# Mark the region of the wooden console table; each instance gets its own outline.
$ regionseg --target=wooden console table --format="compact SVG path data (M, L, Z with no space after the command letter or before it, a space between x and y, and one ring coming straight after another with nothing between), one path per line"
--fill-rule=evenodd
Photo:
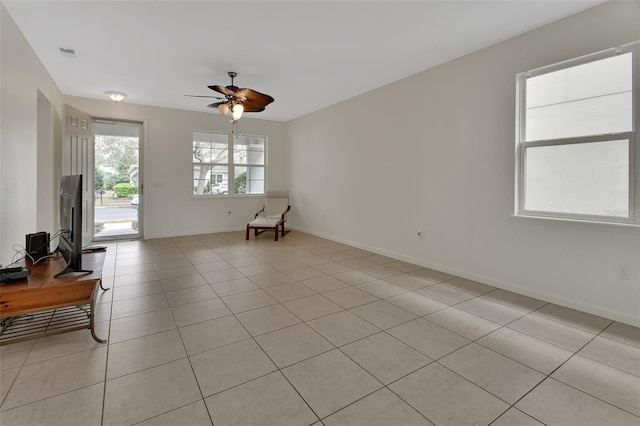
M55 279L55 274L63 270L66 265L62 257L43 260L35 265L26 264L32 273L25 279L0 285L0 318L2 325L0 332L0 345L86 328L90 329L92 337L101 344L107 341L97 337L94 326L95 298L98 288L105 290L102 286L102 270L106 255L106 251L83 253L82 262L83 268L94 272L90 273L71 273ZM17 331L12 333L12 328Z

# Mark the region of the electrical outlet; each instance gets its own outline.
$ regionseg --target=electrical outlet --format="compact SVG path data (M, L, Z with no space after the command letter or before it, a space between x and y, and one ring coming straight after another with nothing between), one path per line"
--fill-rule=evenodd
M630 279L630 274L627 266L625 265L622 265L618 266L618 277L621 279Z

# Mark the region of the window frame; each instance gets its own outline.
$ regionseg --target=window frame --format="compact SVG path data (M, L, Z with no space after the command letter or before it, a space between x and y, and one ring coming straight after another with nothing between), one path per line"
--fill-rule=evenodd
M524 72L518 73L516 77L516 106L515 189L514 216L601 223L636 225L640 227L640 208L638 204L640 196L637 192L640 188L639 177L636 173L636 169L640 163L640 154L636 146L636 141L640 139L638 135L638 119L636 115L640 110L640 97L638 79L640 71L640 41L613 48ZM527 141L525 132L526 126L526 83L529 78L601 60L625 53L632 53L631 71L632 75L632 127L630 131L583 136ZM628 201L629 209L626 217L607 215L596 215L547 211L529 210L525 209L526 197L526 165L528 149L547 146L564 146L597 142L606 142L616 140L628 140L629 158L628 191Z
M212 166L211 175L218 175L219 173L214 171L213 167L227 167L227 193L220 193L216 194L212 193L201 194L197 194L192 190L192 197L197 198L241 197L263 196L266 194L267 182L268 148L268 137L264 135L242 134L238 134L231 132L226 132L210 130L192 129L191 148L193 152L194 140L193 133L204 133L222 135L227 137L227 163L213 162L199 162L193 161L193 154L192 157L192 165L191 169L192 181L191 187L193 189L194 171L196 166ZM264 164L260 165L235 164L235 139L238 137L249 137L262 138L264 141ZM235 194L235 171L236 167L261 167L264 171L264 189L263 193L241 194Z
M263 168L263 193L239 194L235 194L236 196L255 195L262 196L266 195L267 181L267 137L259 135L233 134L232 137L233 140L240 137L255 138L262 138L264 141L264 159L263 164L241 163L235 163L236 147L235 142L232 147L233 163L232 168L233 166L234 185L235 183L235 176L236 168L246 168L247 180L250 176L249 169L254 168ZM248 154L251 150L247 149L246 151Z

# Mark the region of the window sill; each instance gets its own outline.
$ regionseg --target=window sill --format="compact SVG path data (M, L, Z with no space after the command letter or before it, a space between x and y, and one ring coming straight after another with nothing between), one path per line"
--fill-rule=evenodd
M540 216L517 214L513 214L509 217L516 220L520 220L545 221L555 223L570 223L583 224L589 226L600 226L620 228L628 228L640 230L640 224L638 223L605 222L604 221L588 220L565 218Z

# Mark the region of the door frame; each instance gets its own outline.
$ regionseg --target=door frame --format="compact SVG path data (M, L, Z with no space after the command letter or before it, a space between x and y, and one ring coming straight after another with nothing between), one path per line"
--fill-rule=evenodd
M138 126L139 133L138 162L138 178L139 192L138 219L138 233L117 236L99 237L95 237L95 228L92 224L92 241L98 242L107 241L138 240L144 238L144 187L144 172L145 168L144 157L144 152L145 140L147 132L147 122L142 120L119 118L110 118L95 116L92 119L92 126L95 122L112 123L117 123ZM92 168L95 174L95 129L92 136L91 158ZM95 204L96 200L95 195L92 197L92 213L91 221L93 224L95 217ZM93 194L95 194L95 177L91 182Z

